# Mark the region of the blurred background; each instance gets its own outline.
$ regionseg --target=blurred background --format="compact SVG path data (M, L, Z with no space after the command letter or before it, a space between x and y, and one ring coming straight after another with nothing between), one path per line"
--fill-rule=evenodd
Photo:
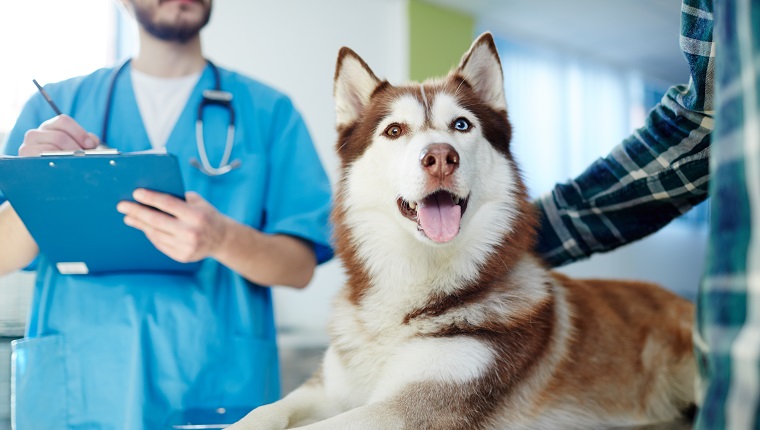
M332 84L337 51L347 45L361 55L378 76L397 83L443 75L455 65L477 35L488 30L495 36L504 68L506 97L514 130L513 148L533 198L578 174L642 124L647 111L656 104L670 85L688 83L688 69L679 48L680 1L674 0L408 0L218 0L215 4L210 23L202 34L206 56L218 64L248 74L289 94L304 116L332 182L337 178L337 159L332 150L335 138ZM33 78L44 84L87 73L99 67L109 66L129 56L135 45L135 28L111 0L27 0L0 3L0 140L10 130L25 100L34 93ZM630 278L654 281L693 300L703 266L708 212L704 203L655 235L618 250L561 268L572 276ZM328 338L325 329L331 299L345 280L339 260L321 266L310 287L302 291L275 289L284 392L289 391L315 369ZM22 272L0 278L0 430L9 428L9 383L10 341L23 335L34 275Z

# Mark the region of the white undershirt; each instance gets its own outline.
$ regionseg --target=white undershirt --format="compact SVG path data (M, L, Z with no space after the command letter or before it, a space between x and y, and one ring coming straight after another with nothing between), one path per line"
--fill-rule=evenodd
M131 68L131 77L135 95L142 120L153 148L161 148L165 145L175 125L200 77L201 72L176 78L155 77Z

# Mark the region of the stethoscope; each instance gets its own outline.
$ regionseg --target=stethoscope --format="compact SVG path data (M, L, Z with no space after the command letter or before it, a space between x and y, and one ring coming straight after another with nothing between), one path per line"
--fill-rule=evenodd
M190 164L208 176L221 176L240 166L240 160L229 162L234 143L235 127L235 113L231 102L233 97L232 93L221 90L220 77L218 69L212 62L207 60L214 74L215 85L213 90L204 90L198 107L196 123L196 140L200 163L194 158L190 160ZM217 105L227 109L229 116L229 121L224 153L219 167L213 167L209 162L203 137L203 109L210 105ZM116 69L111 80L106 103L105 115L103 121L101 136L102 142L107 142L110 113L115 91L115 86L118 76L131 60L127 60Z

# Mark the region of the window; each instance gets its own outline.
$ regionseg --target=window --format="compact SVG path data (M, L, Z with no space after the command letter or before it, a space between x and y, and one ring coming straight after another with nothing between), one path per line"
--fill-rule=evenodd
M0 136L7 134L13 126L24 104L36 90L31 79L36 79L41 85L89 73L98 68L113 64L116 58L117 37L116 28L120 13L116 1L92 0L62 1L57 0L0 1L0 57L3 65L0 69Z
M505 91L510 119L513 127L512 150L523 170L531 197L536 197L552 189L555 184L577 176L597 158L605 155L645 121L643 80L637 75L543 49L521 45L497 38L496 42L502 59L505 79Z
M629 71L618 69L545 49L520 44L496 37L495 41L501 58L505 79L505 92L510 120L513 127L512 152L521 168L531 198L535 198L553 189L555 184L564 182L579 175L597 158L606 156L610 150L643 124L648 110L660 101L668 87ZM709 206L706 201L680 217L678 222L696 225L707 225Z

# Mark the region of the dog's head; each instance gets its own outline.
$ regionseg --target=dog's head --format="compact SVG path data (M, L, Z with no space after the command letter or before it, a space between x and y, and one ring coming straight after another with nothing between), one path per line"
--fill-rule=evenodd
M443 78L398 86L377 78L367 64L353 51L347 48L341 48L336 68L334 92L336 103L338 138L336 146L341 160L342 173L337 198L336 224L345 224L362 240L380 236L387 241L407 241L411 238L427 247L447 249L458 244L483 250L503 242L506 236L517 227L516 221L524 209L525 191L509 150L511 128L507 118L501 64L491 35L487 33L477 39L456 68Z

